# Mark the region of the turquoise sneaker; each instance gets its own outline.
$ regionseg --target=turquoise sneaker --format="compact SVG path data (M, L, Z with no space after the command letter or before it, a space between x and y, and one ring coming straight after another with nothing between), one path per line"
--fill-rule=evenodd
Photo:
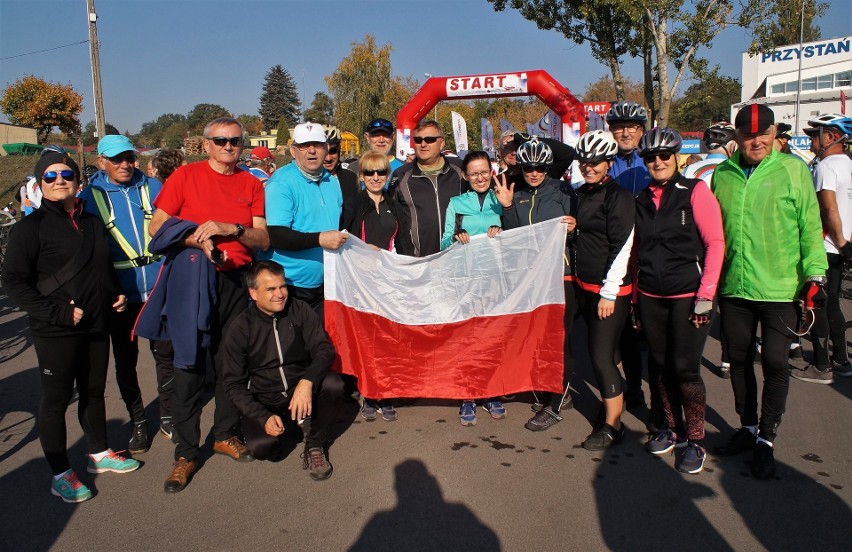
M131 458L127 458L109 449L108 454L101 461L95 461L90 455L88 461L87 472L95 474L108 472L123 473L134 471L140 467L140 463L136 460Z
M69 470L59 479L53 479L51 485L51 494L58 496L67 503L79 503L90 499L93 495L90 489L81 482L73 471Z

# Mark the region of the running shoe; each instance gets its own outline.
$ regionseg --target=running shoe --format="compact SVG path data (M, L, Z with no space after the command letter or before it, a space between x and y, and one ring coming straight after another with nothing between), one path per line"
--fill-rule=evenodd
M803 357L802 348L799 343L792 343L788 355L789 359L802 359Z
M838 376L847 377L852 376L852 363L848 360L841 363L838 363L832 360L832 370L834 374Z
M379 411L381 414L383 420L391 422L392 421L396 421L398 417L397 413L393 405L388 401L381 401Z
M833 374L831 369L821 369L813 365L809 365L802 369L793 368L790 373L793 378L810 383L825 384L829 384L833 383Z
M461 425L466 426L475 426L477 422L476 415L476 405L474 401L464 401L460 407L459 416Z
M120 454L107 448L107 455L97 462L90 454L88 461L87 472L95 474L108 472L121 473L125 473L135 471L140 467L140 463L134 459L125 457Z
M730 379L730 363L724 362L722 362L720 366L721 377L724 379Z
M676 464L678 471L691 474L696 474L702 471L706 455L705 449L696 443L689 442L686 447Z
M596 451L605 450L616 444L620 443L625 438L625 429L623 424L618 430L605 422L601 427L593 431L581 445L587 450Z
M75 472L68 470L58 479L52 478L51 487L51 494L58 496L66 503L79 503L90 499L93 495L90 489L79 480Z
M366 421L370 422L376 420L378 414L378 410L377 405L375 402L365 398L360 410L360 414Z
M731 456L740 454L753 449L755 445L756 437L748 428L741 427L733 434L725 445L721 446L716 449L717 454L725 456Z
M506 417L507 413L506 409L499 400L494 399L485 401L483 405L483 409L487 411L490 415L492 419L502 419Z
M173 425L171 417L162 417L159 430L162 435L170 440L174 439L173 438Z
M763 442L757 442L754 447L751 470L753 476L758 479L771 479L776 474L776 464L774 458L774 448Z
M144 420L140 422L134 423L131 438L128 445L128 451L132 454L141 454L147 452L150 447L150 443L148 437L147 423Z
M302 456L303 460L303 469L309 470L310 477L316 481L328 479L332 475L333 467L327 458L323 449L318 447L313 447L305 450Z
M678 440L676 433L666 427L646 443L646 450L652 454L659 455L663 455L670 452L675 448L682 448L687 446L687 442L684 440Z
M562 420L563 418L553 411L551 407L547 406L539 411L525 424L525 428L531 431L543 431L548 429Z

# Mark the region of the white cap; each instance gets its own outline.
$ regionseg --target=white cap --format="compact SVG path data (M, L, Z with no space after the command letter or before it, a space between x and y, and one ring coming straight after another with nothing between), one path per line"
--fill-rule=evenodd
M322 125L310 122L299 124L295 126L293 133L293 144L302 144L312 142L326 143L327 141L326 135Z

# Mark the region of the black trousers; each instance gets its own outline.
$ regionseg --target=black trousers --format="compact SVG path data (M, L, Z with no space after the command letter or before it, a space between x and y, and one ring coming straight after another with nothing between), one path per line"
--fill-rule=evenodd
M312 414L302 427L305 432L305 448L323 448L336 417L343 395L343 380L337 372L330 372L313 391L312 408ZM242 418L242 427L246 440L246 447L259 459L269 458L280 438L266 434L264 427L266 420L261 421L248 418ZM288 409L292 396L284 397L281 393L255 396L267 409L281 417L283 421L290 420L291 415Z
M38 419L39 438L46 459L54 475L58 475L70 469L67 453L67 433L65 417L72 395L75 381L79 392L78 419L84 432L90 454L100 453L107 449L104 394L109 356L109 337L104 333L62 337L33 337L34 345L39 365L41 390Z
M721 328L726 340L731 367L731 382L734 394L735 408L740 417L740 423L744 426L758 425L760 437L771 442L775 439L786 405L790 375L788 360L790 344L794 336L790 329L795 325L796 311L793 302L770 302L754 301L737 298L722 298L720 302ZM758 416L757 385L754 367L755 349L753 345L756 336L758 323L761 327L761 359L764 381L759 418Z
M116 382L131 421L137 423L145 421L144 403L138 379L137 368L139 348L137 339L131 339L132 330L144 303L129 303L123 313L111 311L109 318L109 334L112 345L116 374ZM164 378L171 379L172 363L172 351L170 342L160 342L150 341L149 346L155 361L158 383ZM164 399L165 391L160 391L161 416L169 407L170 397Z
M622 377L615 360L619 339L629 311L629 296L621 296L617 297L613 314L602 320L598 318L597 309L601 296L597 293L586 291L575 284L575 294L577 299L578 311L585 321L588 327L588 348L593 370L597 380L599 390L603 399L612 399L622 394Z
M559 412L563 399L568 395L570 383L574 372L574 358L572 349L570 336L577 313L577 304L573 282L565 279L564 283L565 311L563 319L564 329L565 334L563 348L563 393L541 393L541 398L538 400L544 404L549 404L554 412Z
M827 253L828 262L827 283L825 290L827 294L826 308L814 310L815 320L811 333L814 355L814 364L821 368L829 368L830 362L828 344L829 337L831 341L832 356L836 362L841 363L848 361L846 338L846 321L840 306L840 298L844 259L842 255Z
M221 375L222 359L218 352L222 336L234 318L248 307L249 296L246 289L243 269L234 271L217 273L217 285L218 299L216 307L216 317L212 342L209 350L201 349L197 352L197 364L189 369L174 369L173 388L174 392L172 409L173 439L176 443L175 459L182 457L192 461L197 457L201 437L200 422L205 376L211 357L216 376L214 421L212 431L216 441L226 440L236 435L239 418L237 409L226 396Z

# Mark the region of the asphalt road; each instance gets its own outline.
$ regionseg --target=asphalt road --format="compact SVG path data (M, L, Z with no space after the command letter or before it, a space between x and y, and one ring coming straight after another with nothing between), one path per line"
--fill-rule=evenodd
M703 372L708 391L707 424L708 461L702 474L691 476L673 470L674 457L657 458L644 451L646 411L626 413L627 440L603 454L580 449L598 405L589 365L580 351L575 380L577 410L567 411L564 421L544 433L531 433L522 426L531 413L528 395L507 403L509 418L495 422L480 408L478 425L467 428L458 424L458 405L449 401L424 401L400 409L398 422L363 422L352 403L342 410L329 455L335 471L330 481L314 482L302 468L297 432L291 432L292 453L279 462L238 463L212 452L208 436L204 466L188 488L175 496L163 493L162 484L170 469L174 447L158 434L150 451L137 457L145 466L131 474L86 474L85 450L73 403L67 414L72 465L97 495L81 505L68 505L49 493L50 472L39 447L34 417L38 399L38 372L25 317L0 297L0 524L3 550L372 550L628 550L848 550L852 529L852 441L850 437L852 378L841 378L833 385L815 385L792 380L787 410L775 450L780 469L774 481L757 481L749 475L748 457L714 457L711 448L724 442L737 423L729 382L718 377L719 345L715 338L708 341ZM130 434L126 413L112 375L107 383L108 432L113 448L123 449ZM140 370L152 435L158 415L152 359L144 343L140 357ZM203 431L211 427L212 402L204 408Z

